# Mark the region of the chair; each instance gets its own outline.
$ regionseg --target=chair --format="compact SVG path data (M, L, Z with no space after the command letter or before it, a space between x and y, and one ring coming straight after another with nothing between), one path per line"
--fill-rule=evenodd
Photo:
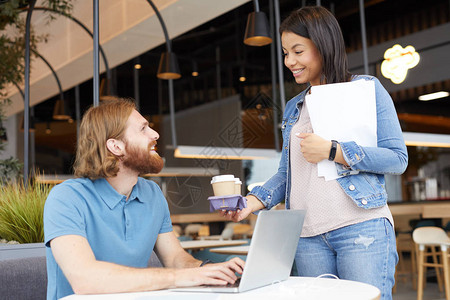
M416 268L417 264L416 253L416 248L410 232L399 232L396 237L397 253L398 251L399 259L395 274L395 283L393 291L395 293L399 275L400 277L405 275L411 277L412 286L415 291L417 288L416 281L417 276L417 272ZM405 253L409 253L410 257L410 265L411 266L407 267L405 261Z
M252 236L254 227L252 225L244 223L238 223L230 222L226 224L225 229L232 228L233 230L233 237L236 238L241 238L246 239Z
M439 270L442 268L444 272L444 285L446 300L450 300L450 276L449 261L450 255L448 251L450 244L450 239L442 228L430 226L428 227L422 227L416 228L413 232L413 240L418 246L418 280L417 299L422 300L423 296L424 272L426 267L435 267L440 291L442 291L442 281ZM433 252L429 253L425 252L426 247L430 247L434 251L435 247L440 247L441 251L441 262L439 263L436 256ZM433 263L427 262L427 257L433 256Z
M231 240L233 239L234 231L232 226L226 226L223 230L220 235L199 235L197 238L201 240Z
M210 234L210 232L209 225L202 225L199 230L198 233L198 237L202 237L209 236Z
M178 237L182 235L183 235L183 231L181 227L182 226L177 225L173 225L173 227L172 225L173 231L176 237Z
M32 257L4 260L0 261L0 298L3 299L13 300L28 299L46 299L47 285L46 256L40 257Z
M226 227L222 232L220 238L220 240L231 240L233 239L234 231L233 227Z
M202 226L202 224L190 224L188 225L187 225L184 231L185 235L190 236L194 237L193 238L197 237L200 230Z
M234 233L234 235L238 236L238 237L246 239L247 238L252 235L253 231L253 227L249 224L238 223L233 227Z

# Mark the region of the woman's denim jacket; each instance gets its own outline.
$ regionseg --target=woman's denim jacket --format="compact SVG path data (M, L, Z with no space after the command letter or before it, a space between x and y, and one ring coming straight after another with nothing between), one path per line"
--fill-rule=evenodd
M398 119L392 99L376 77L362 75L353 77L352 81L357 80L371 80L375 82L377 121L377 147L363 147L352 141L346 142L340 142L344 158L349 167L336 163L338 174L344 176L336 179L346 194L360 207L367 209L384 206L387 201L387 197L384 174L401 174L406 170L408 158L407 151ZM257 186L249 193L255 196L269 209L285 199L286 207L289 210L290 183L291 184L289 152L290 147L289 143L292 126L297 122L307 89L287 102L282 122L283 147L281 159L277 173L273 176L262 186ZM339 118L346 117L351 118L351 116L338 116L329 122L339 122Z

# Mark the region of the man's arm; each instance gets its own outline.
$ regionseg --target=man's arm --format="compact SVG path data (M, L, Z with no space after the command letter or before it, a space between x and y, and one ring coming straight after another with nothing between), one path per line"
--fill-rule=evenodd
M229 269L231 267L177 269L169 268L134 268L107 262L96 260L88 241L84 237L76 235L65 235L53 239L50 243L53 255L76 294L93 294L127 292L147 291L168 288L206 284L224 285L228 283L233 283L236 279L234 272L242 268ZM164 264L167 261L163 259Z
M196 259L189 254L182 248L180 243L173 232L166 232L168 233L159 234L155 246L155 251L164 266L171 268L195 268L195 270L208 270L210 276L214 277L220 274L220 276L224 275L230 279L233 281L226 280L232 283L237 279L235 272L242 274L245 263L242 259L236 257L228 261L221 263L212 263L200 267L201 261ZM193 286L199 284L187 277L180 279L179 283L183 286ZM221 277L217 277L217 279L221 279ZM183 281L187 279L189 281ZM201 284L207 284L206 282Z
M161 261L164 266L170 268L192 268L201 266L202 261L196 259L185 251L181 246L180 242L173 232L170 232L159 234L155 245L155 251L158 257Z

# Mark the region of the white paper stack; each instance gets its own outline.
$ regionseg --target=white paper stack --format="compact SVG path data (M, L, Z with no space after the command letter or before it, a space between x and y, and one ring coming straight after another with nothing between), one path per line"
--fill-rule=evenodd
M327 140L335 140L342 142L353 141L362 146L373 147L377 147L377 128L375 86L373 81L358 80L352 82L322 85L311 87L311 94L309 95L307 104L314 133ZM318 176L323 176L327 180L332 180L339 177L336 168L335 163L327 160L324 160L318 163Z

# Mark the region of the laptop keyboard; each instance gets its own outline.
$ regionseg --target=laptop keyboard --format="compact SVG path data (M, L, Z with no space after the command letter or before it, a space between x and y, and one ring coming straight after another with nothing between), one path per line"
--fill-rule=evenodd
M227 284L226 286L212 285L204 285L204 287L218 288L222 287L223 289L223 287L230 288L235 288L239 287L240 281L241 281L241 277L238 277L238 278L235 282L234 284Z
M239 287L240 281L241 281L241 277L239 277L235 282L234 284L227 284L226 287Z

